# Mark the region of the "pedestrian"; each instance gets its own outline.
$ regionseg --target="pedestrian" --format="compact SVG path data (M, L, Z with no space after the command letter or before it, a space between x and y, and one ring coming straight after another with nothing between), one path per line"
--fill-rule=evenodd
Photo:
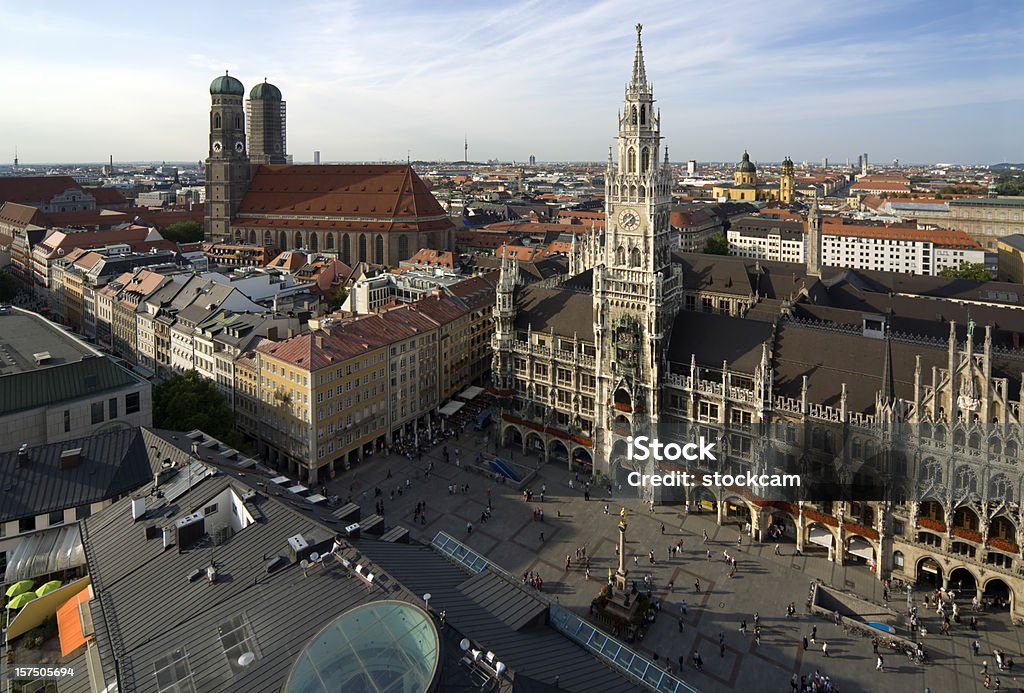
M807 651L809 646L808 639L805 635L802 639L802 644L804 652L805 651Z
M678 618L678 627L679 633L683 633L683 628L684 622L682 618Z
M823 641L822 646L822 651L824 656L827 657L829 656L828 651L828 645L827 641Z
M876 666L876 670L879 671L884 671L884 660L883 658L880 654L877 658Z
M706 529L703 530L703 544L707 544L709 540L709 537Z
M871 645L872 643L873 652L876 656L879 654L878 651L879 642L877 638L872 638Z
M774 549L774 555L779 556L781 556L780 546L779 544L775 544Z
M678 660L678 662L679 670L682 671L685 665L685 659L684 655L679 655Z
M661 531L661 534L664 535L665 533L665 526L663 522L660 527Z
M701 589L700 588L700 583L699 579L696 579L694 585L694 589L695 593L700 593Z
M542 543L543 544L545 542L545 538L544 533L542 530L540 533L540 543Z
M667 593L670 594L672 593L674 586L674 581L670 580L667 584Z
M706 557L709 562L711 561L712 557L712 553L710 549L709 548L706 552Z
M724 641L720 641L720 657L724 659L726 647Z
M810 643L814 644L816 640L817 626L813 626L810 638Z
M473 530L473 528L472 524L467 522L467 534L471 534Z
M980 645L979 640L975 639L972 644L972 647L973 653L977 657L980 653Z
M740 629L739 629L741 633L746 634L747 630L747 623L746 619L742 619L740 625Z

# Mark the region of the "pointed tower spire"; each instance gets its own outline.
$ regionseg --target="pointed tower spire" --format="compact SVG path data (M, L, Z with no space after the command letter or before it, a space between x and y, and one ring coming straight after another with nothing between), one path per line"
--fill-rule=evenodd
M642 24L638 23L636 26L637 38L630 90L636 92L646 92L650 90L647 81L641 40Z

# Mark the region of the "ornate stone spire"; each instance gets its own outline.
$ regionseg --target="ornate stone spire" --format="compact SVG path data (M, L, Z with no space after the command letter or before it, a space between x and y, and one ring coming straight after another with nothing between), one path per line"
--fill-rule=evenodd
M882 383L881 398L883 403L886 404L895 399L895 388L893 371L892 366L892 360L891 337L889 321L887 319L883 325L884 333L884 347L882 377Z
M636 26L637 38L635 55L630 86L630 91L644 93L649 91L649 85L647 81L641 40L642 24L638 23Z

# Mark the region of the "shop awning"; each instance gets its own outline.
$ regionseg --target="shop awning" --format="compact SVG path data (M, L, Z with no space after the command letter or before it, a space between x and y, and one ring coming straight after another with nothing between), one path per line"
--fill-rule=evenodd
M856 536L850 538L848 552L852 555L860 557L870 561L874 559L874 551L870 543L865 539Z
M84 551L77 523L50 529L27 535L21 540L8 559L4 582L8 584L21 580L35 578L83 566L86 564Z
M91 598L91 589L86 587L57 609L58 630L62 657L67 657L93 637L91 614L89 610L88 603Z
M481 394L485 390L481 387L477 386L470 386L465 390L461 393L457 395L458 398L469 401L474 399Z
M463 407L465 403L453 400L444 405L439 411L440 414L444 416L450 416L456 413Z
M826 547L831 547L833 543L833 536L831 532L823 527L814 525L812 525L809 530L809 541L814 544Z

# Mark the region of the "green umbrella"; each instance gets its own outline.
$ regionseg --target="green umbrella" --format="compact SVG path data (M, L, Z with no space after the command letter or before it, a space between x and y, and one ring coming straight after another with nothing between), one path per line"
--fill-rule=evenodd
M6 590L6 595L9 599L23 593L31 590L34 584L34 581L26 579L17 582L13 584Z
M26 592L16 596L7 603L7 608L13 610L19 609L29 602L37 598L37 595L33 592Z
M45 583L36 590L35 590L36 597L41 597L61 587L62 583L58 580L53 580Z

